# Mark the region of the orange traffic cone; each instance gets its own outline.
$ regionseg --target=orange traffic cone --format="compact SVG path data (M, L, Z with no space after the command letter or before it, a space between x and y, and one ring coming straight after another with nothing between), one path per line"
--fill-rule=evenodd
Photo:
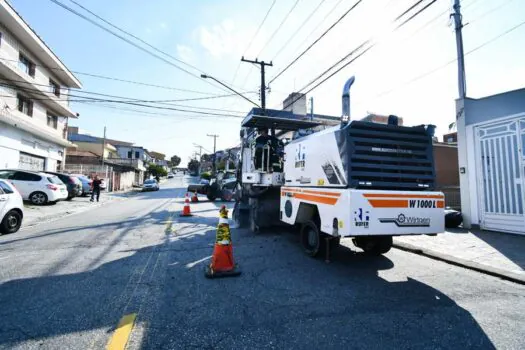
M198 200L197 191L195 191L191 199L191 202L198 202Z
M218 227L217 226L216 241L214 247L211 263L210 265L206 267L205 276L209 278L237 276L241 274L238 265L234 263L233 252L233 248L228 220L228 211L224 205L220 209L220 215Z
M190 206L190 201L187 193L186 193L184 206L183 209L182 213L179 215L182 217L187 217L192 216Z

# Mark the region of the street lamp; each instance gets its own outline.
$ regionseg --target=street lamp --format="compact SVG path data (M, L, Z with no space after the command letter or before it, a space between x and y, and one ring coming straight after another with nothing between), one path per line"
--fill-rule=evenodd
M254 105L260 108L260 105L259 105L240 93L223 83L217 79L211 76L205 74L201 74L201 78L206 79L211 79L228 89L241 97Z

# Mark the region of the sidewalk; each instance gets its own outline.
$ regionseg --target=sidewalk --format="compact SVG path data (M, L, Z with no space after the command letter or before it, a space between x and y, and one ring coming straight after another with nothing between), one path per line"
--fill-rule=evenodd
M55 220L64 216L85 211L95 207L101 206L109 202L111 202L125 199L139 192L136 188L124 191L107 193L108 192L102 192L100 198L100 202L90 202L90 197L76 197L69 201L61 201L55 204L51 204L39 206L24 202L24 215L22 229L35 226L41 223Z
M407 236L394 238L394 247L424 255L509 280L520 283L525 284L525 236L513 235L504 233L474 230L456 229L434 236Z

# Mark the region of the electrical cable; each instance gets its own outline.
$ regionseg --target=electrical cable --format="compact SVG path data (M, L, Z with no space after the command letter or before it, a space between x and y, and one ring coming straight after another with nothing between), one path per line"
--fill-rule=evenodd
M110 34L133 46L142 51L146 53L187 74L199 80L199 81L203 81L210 85L223 91L227 91L224 88L214 84L208 80L203 79L199 76L162 57L149 50L118 34L106 27L86 16L66 5L57 0L48 0L68 11L89 22Z
M302 57L314 46L334 28L338 24L354 9L364 0L359 0L351 6L347 11L342 14L336 22L335 22L326 30L311 44L300 54L290 63L282 70L278 73L270 80L268 84L272 83L274 81L285 72Z
M317 6L314 9L307 17L298 27L295 31L290 37L282 46L274 56L272 60L276 60L279 55L287 46L290 42L294 38L310 19L317 11L326 0L321 0Z

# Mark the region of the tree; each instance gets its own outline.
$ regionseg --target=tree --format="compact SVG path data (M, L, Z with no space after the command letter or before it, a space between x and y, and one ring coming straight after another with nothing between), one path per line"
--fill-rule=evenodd
M170 160L171 160L171 164L173 167L177 167L180 163L181 162L181 158L176 155L173 155Z
M155 177L158 176L167 176L167 172L162 166L153 164L150 164L148 168L148 172L153 176Z
M200 163L200 162L195 159L192 159L188 164L188 166L187 167L190 172L195 173L199 171Z

